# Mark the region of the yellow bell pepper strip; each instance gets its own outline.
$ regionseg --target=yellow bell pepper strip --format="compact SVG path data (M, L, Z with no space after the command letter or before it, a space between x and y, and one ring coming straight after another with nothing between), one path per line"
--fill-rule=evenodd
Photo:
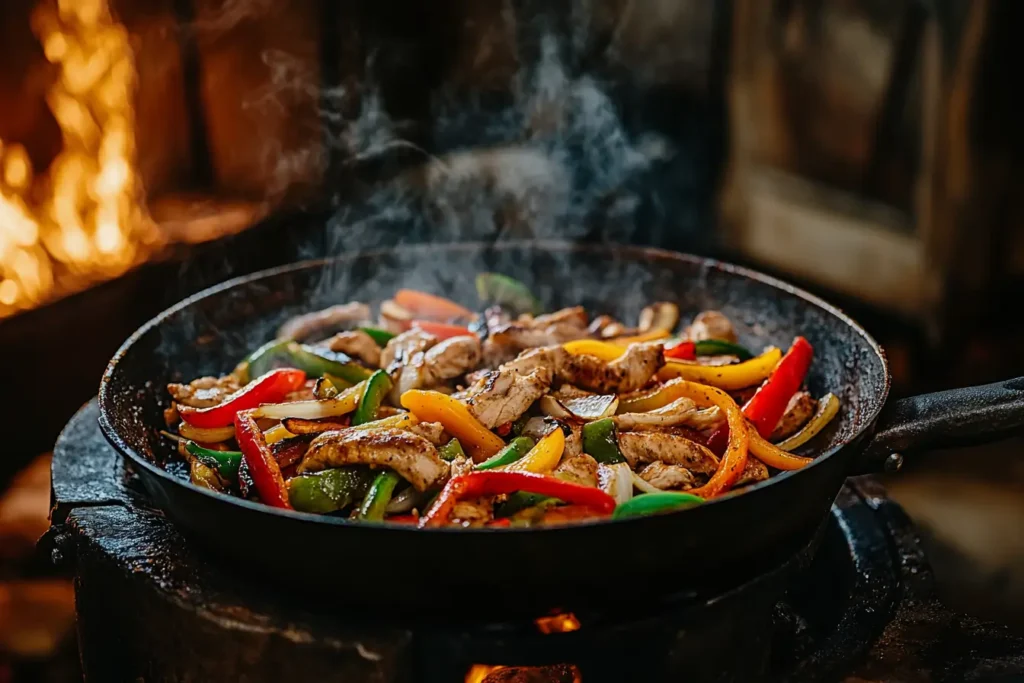
M269 445L290 437L296 436L287 430L287 429L282 423L267 430L264 434L264 440Z
M762 437L753 426L748 425L748 436L749 452L768 466L781 470L787 471L799 469L810 463L814 459L791 454L772 444Z
M558 465L565 448L565 436L561 428L554 430L549 434L541 439L526 455L503 468L506 471L531 472L541 474L545 474L551 471Z
M661 340L668 338L670 334L669 330L662 329L648 332L637 335L612 339L610 343L623 347L627 347L633 343L642 343Z
M625 353L626 348L610 342L601 341L589 339L583 339L566 343L562 346L567 352L573 355L588 355L596 357L603 361L608 362L615 360Z
M699 408L717 406L725 416L729 429L728 444L715 472L704 486L692 490L687 493L705 498L710 498L727 492L740 477L746 466L748 455L748 442L747 423L739 407L729 395L717 388L697 383L685 381L673 386L677 396L692 399Z
M677 378L709 385L729 391L741 389L759 384L769 376L782 357L781 350L773 347L762 354L748 361L736 364L720 366L712 366L680 362L669 362L658 373L659 380L666 380Z
M420 422L415 415L408 413L400 413L400 414L389 416L370 422L355 426L350 426L349 429L358 430L367 430L383 428L406 429L416 425Z
M643 413L653 411L668 405L682 396L688 391L684 385L686 380L680 379L674 379L666 382L654 390L639 394L634 394L620 397L620 401L617 410L617 414L632 413Z
M426 422L440 422L447 432L459 440L475 462L482 462L502 449L505 445L504 441L498 436L490 431L473 416L465 405L450 396L433 391L411 390L402 394L400 401L402 405L420 420Z
M838 413L840 406L840 401L834 394L830 393L819 399L817 411L806 424L795 434L776 444L779 448L785 451L791 451L805 444L819 434L831 421Z

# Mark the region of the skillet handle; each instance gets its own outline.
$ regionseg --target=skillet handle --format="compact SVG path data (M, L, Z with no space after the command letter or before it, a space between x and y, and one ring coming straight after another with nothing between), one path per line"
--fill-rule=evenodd
M864 452L864 469L868 471L894 470L900 468L903 453L930 448L947 448L995 441L1024 426L1024 377L990 384L944 391L897 400L887 405L876 423L876 429Z

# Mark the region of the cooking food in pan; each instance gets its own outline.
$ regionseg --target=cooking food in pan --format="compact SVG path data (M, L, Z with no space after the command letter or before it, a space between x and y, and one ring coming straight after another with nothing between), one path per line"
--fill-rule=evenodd
M524 284L500 274L484 273L476 278L482 313L426 292L403 289L379 305L376 317L366 303L352 302L294 318L281 327L277 338L254 351L228 374L167 386L174 401L165 415L194 484L278 507L366 520L436 526L514 527L568 523L599 517L638 516L693 506L812 462L801 453L840 410L835 395L813 396L802 387L814 354L808 340L797 336L788 349L741 347L729 318L713 310L701 312L681 327L679 307L669 302L651 302L635 321L622 321L574 307L545 313Z

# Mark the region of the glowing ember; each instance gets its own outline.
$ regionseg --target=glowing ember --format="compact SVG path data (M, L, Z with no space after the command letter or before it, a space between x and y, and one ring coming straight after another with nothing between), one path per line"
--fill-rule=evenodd
M91 283L119 275L151 253L161 239L144 206L142 190L135 167L134 114L132 101L137 74L127 32L112 16L106 0L43 0L33 13L32 23L48 61L58 66L58 76L48 95L49 106L62 132L63 149L44 177L35 180L28 156L22 146L0 144L0 318L55 297L81 289Z
M504 667L491 666L476 664L471 667L465 678L465 683L482 683L488 674L493 671L500 669Z
M549 617L538 618L535 622L539 630L545 634L575 631L580 628L580 623L573 613L567 613Z
M515 667L476 665L472 666L464 679L465 683L582 683L582 675L576 666L560 665L541 667Z
M566 613L553 616L536 619L535 623L539 631L546 634L576 631L580 628L580 622L572 613ZM465 683L484 683L490 673L517 667L499 666L492 666L480 664L475 664L470 669L465 678ZM582 678L578 670L574 667L564 667L559 667L562 673L568 675L571 671L573 683L582 683ZM545 677L546 667L523 667L522 671L532 671L538 675L534 677L538 681L549 677ZM517 678L513 680L526 680Z

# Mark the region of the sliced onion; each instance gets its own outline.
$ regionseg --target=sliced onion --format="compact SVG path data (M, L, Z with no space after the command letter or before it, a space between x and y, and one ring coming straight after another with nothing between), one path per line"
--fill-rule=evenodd
M538 441L553 431L554 429L559 428L559 423L549 417L531 417L524 425L521 435Z
M609 465L601 463L598 468L598 480L600 489L613 497L618 505L624 503L633 498L633 471L628 463L618 463Z
M807 443L825 428L838 413L840 406L840 401L834 394L830 393L819 400L818 409L808 422L795 434L777 444L778 448L785 451L791 451Z
M191 425L186 422L182 421L179 427L179 433L185 438L200 443L217 443L229 440L234 437L235 433L234 426L221 427L215 428L198 428Z
M285 418L282 423L285 428L291 433L297 435L317 434L328 431L335 431L343 429L349 426L347 419L345 422L329 420L307 420L300 418Z
M366 380L345 390L334 398L318 400L309 400L272 404L263 404L253 411L254 417L275 419L298 418L312 420L345 415L355 410L366 386Z
M631 471L632 479L632 483L636 488L645 493L658 493L663 492L663 490L651 484L642 478L635 472Z
M413 509L424 498L424 494L416 490L415 487L410 486L394 496L386 507L386 513L391 514L399 514L407 512Z
M541 410L546 415L560 419L574 419L586 422L598 420L615 414L619 402L617 396L594 394L575 398L560 400L551 395L547 395L541 398L540 405Z
M662 330L671 333L677 326L680 316L679 308L676 304L669 302L657 302L644 308L640 315L638 329L642 332L649 332L655 330Z

